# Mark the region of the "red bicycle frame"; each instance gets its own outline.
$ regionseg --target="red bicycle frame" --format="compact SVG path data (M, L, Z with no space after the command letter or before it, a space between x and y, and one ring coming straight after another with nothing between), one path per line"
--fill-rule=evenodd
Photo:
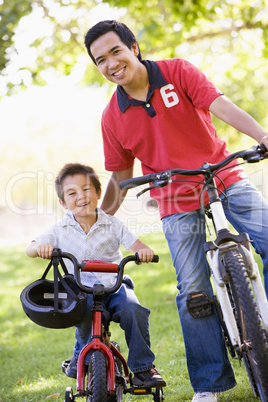
M123 365L126 381L129 382L129 370L126 361L122 355L113 344L109 342L109 347L104 343L103 338L109 338L109 334L103 334L102 327L102 309L99 305L96 310L96 304L94 300L92 320L92 341L83 348L79 355L77 369L77 391L83 395L85 394L85 379L86 375L85 368L85 363L86 357L91 350L100 350L105 356L108 362L107 371L107 389L109 393L115 392L115 371L114 356L118 357ZM118 265L111 263L96 261L86 261L83 268L83 272L95 272L118 273L119 267Z

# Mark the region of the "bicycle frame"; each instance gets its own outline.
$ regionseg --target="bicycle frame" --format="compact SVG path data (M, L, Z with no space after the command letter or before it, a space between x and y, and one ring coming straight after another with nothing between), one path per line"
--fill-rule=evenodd
M198 169L189 170L187 169L173 169L126 180L120 183L120 189L129 189L147 183L152 183L151 187L143 189L136 197L153 188L161 188L172 182L171 176L180 175L193 176L202 174L205 178L205 183L199 183L204 185L207 192L217 238L215 241L206 243L205 248L212 272L212 276L220 303L222 307L224 319L228 328L231 342L236 348L241 348L241 344L237 327L232 309L225 285L225 281L221 272L220 262L220 258L228 250L233 247L239 247L244 258L256 300L265 328L268 334L268 304L257 264L254 259L250 246L250 240L246 233L238 235L232 235L228 228L228 224L221 201L219 197L214 178L216 172L225 167L231 162L238 158L241 158L248 163L254 163L259 161L268 157L267 149L262 145L256 145L248 149L236 152L230 155L223 161L213 165L206 162Z
M103 285L98 285L93 287L93 302L94 300L92 319L92 341L84 347L80 353L77 368L77 390L81 395L85 395L85 379L86 375L85 368L85 363L86 357L91 350L99 350L106 356L108 364L107 369L107 391L110 393L115 392L115 373L114 356L118 357L123 365L126 382L129 382L129 372L127 364L123 356L110 342L110 337L107 332L103 333L102 314L101 300L104 294L104 289ZM96 270L100 270L101 272L118 273L119 271L118 265L106 263L99 263L96 267L96 263L87 261L83 268L83 272L96 272ZM79 286L81 286L80 275L78 275ZM104 342L106 341L109 345L108 347ZM82 285L84 289L86 288Z
M246 163L255 163L268 157L268 150L262 145L256 145L248 149L231 154L224 160L216 164L204 163L199 169L172 169L126 180L120 183L120 188L126 190L147 183L151 183L149 188L145 188L136 195L138 196L151 189L161 188L173 182L184 182L188 180L184 176L195 176L202 175L204 180L195 180L202 188L200 195L200 207L204 209L203 197L205 191L208 196L210 210L206 213L212 218L216 234L216 239L206 242L204 247L210 267L217 297L210 298L202 291L188 295L187 302L188 310L193 312L195 318L211 313L211 303L215 306L220 320L229 352L233 358L237 356L239 360L243 359L254 395L260 397L263 402L268 402L268 375L267 371L268 359L268 303L257 264L254 259L250 245L250 240L247 233L234 234L230 232L221 199L218 192L225 193L217 188L215 179L222 170L232 167L230 163L241 157ZM224 182L218 177L222 185L225 191ZM191 306L199 306L200 310L195 309ZM173 180L172 176L179 176ZM236 160L235 165L239 164Z
M88 395L85 389L86 369L86 358L91 351L98 351L102 352L106 359L107 363L107 376L106 383L108 395L112 395L116 393L116 370L115 359L118 358L123 366L124 375L120 376L120 383L124 389L124 393L128 393L140 395L145 394L152 394L155 401L161 401L160 389L153 392L151 388L141 387L126 387L129 383L132 385L130 372L126 360L110 339L109 324L105 325L102 321L103 313L103 309L101 303L104 296L114 293L118 290L122 283L124 271L124 267L129 261L140 262L138 254L128 256L123 259L118 265L110 262L96 261L83 261L80 265L72 254L66 253L61 253L61 258L66 258L72 261L74 268L74 273L75 279L79 287L85 292L93 295L92 324L92 341L84 346L79 355L77 366L77 394L73 396L69 396L73 391L69 388L65 389L68 396L68 401L74 401L76 396L83 397ZM115 284L110 288L106 288L101 284L96 284L92 287L84 286L81 281L81 271L86 272L92 272L113 273L117 274ZM155 254L151 262L158 262L159 257Z

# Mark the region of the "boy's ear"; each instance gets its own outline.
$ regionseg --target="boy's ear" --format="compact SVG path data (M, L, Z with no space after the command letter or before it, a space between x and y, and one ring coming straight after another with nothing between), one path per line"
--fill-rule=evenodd
M66 209L68 209L65 203L65 202L60 199L59 198L59 202L62 207Z
M102 190L100 189L97 194L97 198L100 199L101 198Z

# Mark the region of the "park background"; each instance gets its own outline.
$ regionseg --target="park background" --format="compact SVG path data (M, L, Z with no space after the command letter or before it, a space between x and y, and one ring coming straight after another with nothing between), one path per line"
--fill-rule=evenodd
M0 0L0 212L0 272L1 278L0 301L2 308L0 314L1 322L0 339L1 361L10 369L8 362L15 368L14 353L18 353L16 335L31 347L49 333L26 320L17 301L21 289L36 278L31 271L37 266L36 273L41 273L43 269L39 262L28 261L24 253L25 245L38 233L60 218L63 213L55 196L54 187L55 176L64 163L76 161L92 165L97 171L105 188L110 174L104 170L100 124L101 113L115 87L104 81L87 54L83 43L85 34L92 25L103 19L117 19L125 23L133 30L139 43L143 58L156 59L179 57L186 59L202 70L230 99L253 116L268 131L268 70L267 66L268 44L268 5L266 0L152 0L145 2L141 0L61 0L32 1L26 0ZM165 261L161 266L167 282L161 293L166 304L172 309L176 292L172 266L162 234L158 213L151 203L148 194L137 201L135 195L137 190L131 190L117 216L146 241L150 242L163 254ZM9 380L2 376L0 401L42 400L50 393L47 379L42 370L31 378L30 369L28 376L12 374ZM231 152L249 147L254 141L213 118L219 136L226 141ZM245 167L250 177L267 199L267 163ZM147 300L142 292L144 277L135 272L141 299L154 311L162 312L153 297ZM186 396L172 398L177 392L178 383L174 381L174 389L169 391L169 401L187 400ZM38 391L29 398L30 383L36 391L41 383L48 387L42 395ZM169 327L165 326L167 333L172 334L172 315L170 311ZM170 357L163 365L174 366L175 358ZM178 336L178 319L174 314L177 326L171 337ZM185 385L185 395L191 396L191 389ZM37 334L34 342L30 340L29 332ZM136 162L135 173L140 175L140 165ZM159 331L159 320L151 329ZM24 365L27 359L21 354L19 358ZM149 279L154 278L153 270L149 270ZM250 400L248 396L241 395L241 400ZM188 382L186 370L184 372L185 384ZM153 281L146 283L145 289L152 285ZM181 361L185 363L181 346ZM38 347L31 353L38 355ZM72 345L72 335L68 345ZM162 321L166 319L164 311Z

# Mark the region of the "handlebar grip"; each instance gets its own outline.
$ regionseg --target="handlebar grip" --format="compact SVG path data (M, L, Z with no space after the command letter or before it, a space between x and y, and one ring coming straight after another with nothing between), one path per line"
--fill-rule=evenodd
M150 262L157 263L159 262L159 256L158 255L154 255L152 261Z
M152 261L150 262L157 263L159 262L159 257L158 255L154 255ZM141 262L142 261L140 261L138 253L136 251L135 255L135 259L136 257L135 262L137 264Z
M155 174L149 174L147 175L146 175L139 177L128 179L119 183L120 190L121 189L128 189L136 187L140 185L149 183L155 179Z
M268 150L265 146L264 144L260 144L259 146L259 150L262 152L264 152L264 153L268 151Z

